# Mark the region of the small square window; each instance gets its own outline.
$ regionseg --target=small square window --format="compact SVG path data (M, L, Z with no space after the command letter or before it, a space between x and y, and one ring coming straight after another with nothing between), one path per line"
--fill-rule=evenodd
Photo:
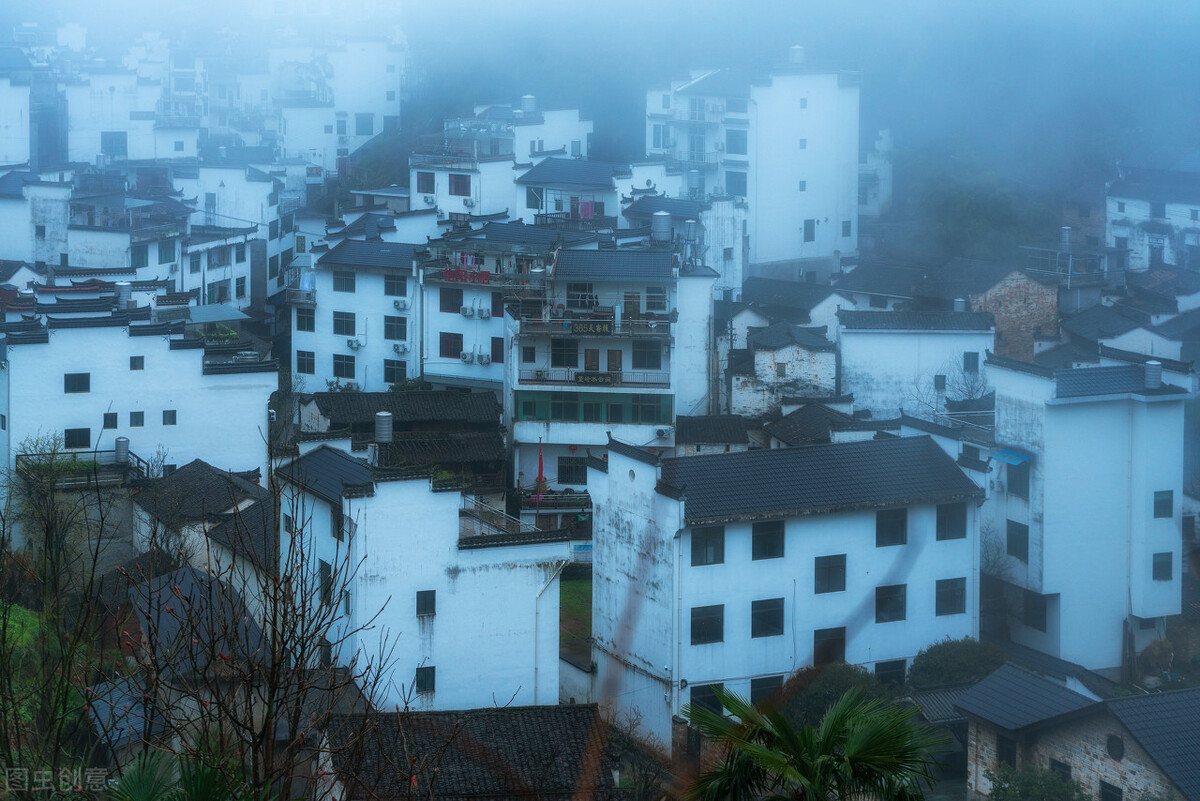
M64 393L73 394L90 392L90 373L68 373L64 375Z
M1118 201L1116 205L1117 205L1117 209L1118 213L1124 213L1126 209L1126 205L1124 202Z
M333 375L335 379L355 379L355 357L351 355L335 354L333 357Z
M753 601L751 605L751 637L756 638L782 635L784 631L784 598Z
M787 378L787 365L784 363L776 363L776 374L777 378Z
M405 297L407 294L407 276L397 273L386 273L384 277L384 292L385 296L394 297Z
M806 192L807 188L807 180L800 180L798 183L798 192Z
M296 332L315 332L315 309L299 307L295 310Z
M1173 556L1172 552L1162 552L1153 554L1152 561L1152 576L1154 581L1171 581L1173 576Z
M431 693L435 692L436 670L434 666L425 666L416 668L414 680L414 688L417 693Z
M1099 801L1123 801L1123 790L1120 788L1105 781L1101 780L1099 790Z
M1009 494L1028 500L1030 495L1030 462L1027 460L1018 465L1008 465L1006 469Z
M235 256L236 262L241 263L246 261L246 246L243 242L235 245Z
M780 558L784 556L784 520L754 522L752 528L752 560L758 560Z
M977 373L979 370L979 352L964 352L963 357L963 368L965 373Z
M46 229L45 225L39 224L35 226L35 234L36 238L40 240L44 240L46 236Z
M109 413L104 413L103 418L103 429L116 429L118 426L118 414L114 412Z
M723 526L712 526L693 528L691 537L691 566L700 566L716 564L722 564L724 560L724 545L725 531Z
M1058 775L1061 780L1065 782L1071 780L1072 770L1070 765L1061 761L1054 759L1049 759L1049 769L1053 772Z
M814 594L820 594L845 591L846 586L846 554L816 557L814 561Z
M91 447L90 428L73 428L64 430L64 448L73 449L87 448Z
M559 456L557 463L557 480L559 484L572 485L587 485L587 458L580 456Z
M691 611L691 644L696 645L723 642L723 625L724 605L712 605L711 606L693 607Z
M875 617L876 623L882 623L902 621L906 619L906 585L890 585L876 587L875 606Z
M163 426L174 426L177 422L177 410L165 410L162 412Z
M965 613L966 609L965 586L965 577L951 579L937 580L936 585L935 612L937 616L953 615Z
M334 270L332 275L333 287L333 291L351 293L355 292L356 284L356 276L353 271L343 270Z
M144 360L144 356L131 356L129 362L129 369L132 371L137 371L144 370L145 361Z
M840 663L845 661L845 653L846 631L844 627L814 630L814 641L813 664L818 665L834 663Z
M407 339L407 317L384 315L384 340L397 340L401 341Z
M384 359L384 382L390 384L395 384L403 382L407 379L407 371L406 362L402 360Z
M1025 563L1029 561L1029 526L1008 519L1006 537L1007 554Z
M436 590L416 591L416 616L431 616L436 614Z
M463 335L458 333L450 332L440 332L439 337L439 357L449 359L457 359L463 351Z
M534 363L536 360L536 346L522 346L521 353L521 359L522 363Z
M297 351L295 364L297 373L300 374L310 375L315 374L315 352L309 351Z
M876 541L877 547L893 546L906 544L907 538L907 508L880 510L876 512Z
M459 288L441 287L439 290L439 312L448 313L458 314L463 306L463 290Z
M1154 492L1153 501L1153 514L1154 518L1171 518L1173 515L1173 491L1170 490Z
M802 137L799 141L799 149L807 149L807 139Z
M877 679L884 685L895 688L903 686L906 676L906 659L877 662L874 667L874 672Z
M144 427L144 412L140 411L136 411L134 412L130 412L129 419L129 423L130 427Z
M936 540L944 540L961 539L966 537L967 523L967 508L966 503L960 503L938 504L936 514Z

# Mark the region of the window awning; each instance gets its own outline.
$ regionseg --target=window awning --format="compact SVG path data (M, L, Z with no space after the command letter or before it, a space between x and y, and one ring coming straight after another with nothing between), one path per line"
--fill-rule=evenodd
M995 459L1011 465L1018 466L1032 459L1031 455L1008 449L993 449L988 454L989 458Z

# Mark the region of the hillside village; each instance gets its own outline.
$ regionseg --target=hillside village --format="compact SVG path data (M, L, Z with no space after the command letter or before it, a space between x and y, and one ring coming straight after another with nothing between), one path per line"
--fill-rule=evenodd
M29 650L33 629L56 643L39 679L0 669L0 693L12 698L0 745L27 747L35 768L85 770L100 786L148 749L169 750L213 730L253 756L253 781L295 798L523 796L635 798L634 781L656 763L664 789L685 781L707 752L688 709L720 709L722 689L758 702L781 697L796 673L846 662L951 737L941 776L962 797L988 797L1000 765L1053 769L1102 801L1149 796L1200 801L1200 772L1177 744L1200 739L1200 589L1194 569L1200 485L1196 359L1200 345L1200 171L1121 164L1094 190L1064 205L1057 242L1029 242L1001 258L918 263L879 254L896 186L891 133L859 130L860 73L825 69L795 45L764 75L706 66L645 92L643 157L625 163L590 159L595 126L585 109L546 109L533 94L465 108L410 149L407 183L347 188L357 153L400 131L415 69L403 34L212 53L147 33L106 54L70 24L55 32L25 30L0 51L0 446L5 470L0 645ZM965 638L987 644L996 664L970 681L918 687L908 674L922 651ZM66 694L33 737L28 708L46 685ZM444 765L410 755L459 736L494 752L452 749Z

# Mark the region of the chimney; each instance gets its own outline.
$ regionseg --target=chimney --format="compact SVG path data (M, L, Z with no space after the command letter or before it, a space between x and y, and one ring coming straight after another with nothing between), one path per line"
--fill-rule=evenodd
M1068 253L1072 251L1072 228L1069 226L1063 226L1060 230L1060 251Z
M1161 388L1162 384L1162 363L1156 360L1152 360L1145 363L1145 389L1150 390L1155 390Z
M956 312L967 312L967 303L966 299L962 298L956 298L953 303L953 310Z

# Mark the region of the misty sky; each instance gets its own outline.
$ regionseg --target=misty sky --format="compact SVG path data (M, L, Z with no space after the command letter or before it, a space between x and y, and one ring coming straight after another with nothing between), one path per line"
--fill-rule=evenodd
M1200 30L1200 4L1187 0L1066 2L1062 0L935 0L705 1L649 0L583 3L541 0L403 2L391 3L439 98L460 109L474 100L509 100L528 90L549 105L581 105L596 118L599 149L611 155L635 156L642 130L644 90L692 67L747 65L760 68L785 55L790 44L803 44L812 63L863 70L863 137L878 127L892 127L899 147L956 158L1025 182L1047 181L1071 161L1098 162L1114 155L1133 160L1160 160L1192 145L1200 128L1200 53L1194 42ZM90 27L93 39L129 35L140 27L186 32L200 42L218 28L237 31L255 43L268 44L279 32L246 14L247 0L58 0L7 0L0 12L2 22L79 20Z

